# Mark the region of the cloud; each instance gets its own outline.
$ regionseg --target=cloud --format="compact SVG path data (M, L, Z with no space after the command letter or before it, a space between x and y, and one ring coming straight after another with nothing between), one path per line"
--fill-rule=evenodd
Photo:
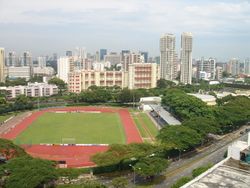
M209 33L217 33L221 31L229 33L240 27L242 32L250 32L250 5L249 1L229 1L225 2L219 1L193 1L148 0L90 0L44 0L40 1L28 0L1 0L0 5L0 23L22 23L38 25L49 25L68 24L75 23L92 25L97 24L107 27L114 25L122 27L134 27L133 29L143 30L147 29L153 32L168 31L172 32L191 31L204 34Z

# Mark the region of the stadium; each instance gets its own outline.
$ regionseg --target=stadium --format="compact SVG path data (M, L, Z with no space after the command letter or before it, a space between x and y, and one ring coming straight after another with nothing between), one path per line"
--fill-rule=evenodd
M110 144L119 144L140 143L144 141L139 130L132 116L127 108L95 107L64 107L62 108L57 108L43 109L38 111L34 111L24 118L12 128L0 136L3 138L11 140L15 143L22 146L26 151L28 153L34 157L58 161L59 164L65 167L88 167L96 165L90 160L91 156L99 152L103 152L108 150Z

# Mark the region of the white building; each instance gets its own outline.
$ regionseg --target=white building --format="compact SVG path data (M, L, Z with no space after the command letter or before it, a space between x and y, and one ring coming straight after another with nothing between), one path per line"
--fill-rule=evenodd
M249 58L245 60L244 65L244 69L245 71L244 72L246 75L250 75L250 59Z
M240 74L240 63L238 59L234 58L230 60L227 67L227 72L233 75L234 76Z
M105 67L110 68L111 67L111 63L109 62L95 62L91 65L93 65L93 70L98 71L104 71L105 69Z
M32 72L32 68L30 66L26 66L18 67L10 66L12 67L7 67L7 76L12 79L19 78L26 78L24 79L29 80L31 76Z
M203 75L203 72L206 72L207 74L207 75L206 79L210 80L214 80L216 76L216 67L215 69L216 64L216 60L212 58L207 59L201 58L201 60L198 60L197 63L197 73L198 79L203 79L203 77L199 77ZM202 71L202 75L201 73Z
M108 61L112 64L110 65L115 65L120 63L121 61L121 55L113 52L110 53L104 56L104 61L106 62Z
M5 82L5 53L4 48L0 48L0 82Z
M193 40L192 33L183 33L181 37L181 72L180 81L185 84L191 84L192 82L192 46Z
M175 70L174 62L175 48L175 36L172 34L164 34L160 39L160 67L161 72L160 77L167 80L174 80Z
M7 91L7 97L10 98L15 98L19 95L23 95L32 97L36 97L49 96L58 94L58 88L56 85L52 85L44 83L28 83L28 85L26 86L18 86L4 87L0 87L0 90L4 90Z
M45 76L53 76L55 73L54 69L51 67L34 67L33 69L33 73L34 75Z
M37 59L38 63L38 67L46 67L46 57L38 57Z
M60 57L57 61L57 68L58 74L58 78L62 79L64 82L68 83L68 75L70 71L70 58L68 57Z

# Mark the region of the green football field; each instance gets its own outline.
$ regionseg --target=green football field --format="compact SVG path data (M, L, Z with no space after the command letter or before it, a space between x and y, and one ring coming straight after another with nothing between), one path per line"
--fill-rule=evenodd
M95 144L106 144L121 143L125 143L125 135L123 127L118 113L57 113L47 112L41 116L36 120L24 131L15 139L15 144L34 144L49 143L53 144L68 143Z

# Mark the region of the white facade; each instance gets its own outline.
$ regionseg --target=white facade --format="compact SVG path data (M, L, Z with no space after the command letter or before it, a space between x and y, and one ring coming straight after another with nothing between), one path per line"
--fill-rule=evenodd
M250 59L249 58L245 60L244 65L244 72L246 75L250 75Z
M53 68L51 67L34 67L33 69L33 73L34 75L51 76L55 74L55 72Z
M160 39L160 68L161 72L160 77L167 80L174 80L175 70L174 64L175 46L175 36L172 34L164 34Z
M181 74L180 81L185 84L192 84L192 48L193 38L192 33L183 33L181 37Z
M19 67L10 66L12 67L7 67L7 76L12 79L19 78L26 78L24 79L28 80L30 79L32 70L30 69L33 69L29 66L25 66Z
M38 63L38 67L46 67L46 57L38 57L37 59Z
M57 61L57 62L58 78L62 79L64 82L68 83L68 75L70 71L70 61L69 57L60 57Z
M203 74L203 72L206 72L207 74L207 78L205 79L210 80L214 80L216 77L216 60L212 58L207 59L201 58L201 60L197 61L197 69L198 79L202 79L204 78L199 76Z
M4 87L0 87L0 90L4 90L8 92L7 97L9 98L15 98L19 95L23 95L33 97L51 96L52 95L58 94L58 88L56 85L52 85L44 83L28 83L28 85L26 86L22 86Z
M110 65L115 65L120 63L121 62L121 58L120 54L114 53L110 53L104 56L104 61L106 62L108 61L112 64Z
M0 82L5 82L5 53L4 48L0 48Z

